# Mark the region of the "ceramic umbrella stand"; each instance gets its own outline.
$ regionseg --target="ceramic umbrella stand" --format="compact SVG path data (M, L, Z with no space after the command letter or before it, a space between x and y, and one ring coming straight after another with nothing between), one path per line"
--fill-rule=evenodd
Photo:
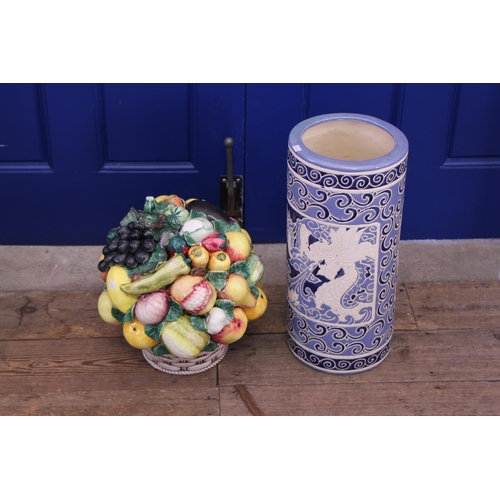
M287 188L287 253L288 289L287 326L289 347L297 358L314 369L333 374L351 374L363 372L380 364L389 353L393 331L398 255L409 142L400 130L388 123L370 116L354 114L329 114L314 117L300 123L293 128L289 136Z

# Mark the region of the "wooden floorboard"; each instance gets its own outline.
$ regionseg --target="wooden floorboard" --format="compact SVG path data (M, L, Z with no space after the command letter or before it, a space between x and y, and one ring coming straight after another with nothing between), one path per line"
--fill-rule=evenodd
M417 324L419 330L462 329L500 328L500 282L467 282L465 283L423 283L407 284L406 286Z
M304 365L292 355L286 344L286 287L266 287L269 305L265 315L250 324L247 334L238 342L230 346L227 355L215 369L194 376L173 376L154 370L144 359L141 352L129 346L123 338L120 326L109 326L100 319L96 308L99 291L0 293L0 415L451 415L500 415L500 282L462 283L415 283L397 285L395 332L390 353L380 366L362 374L342 376L321 373Z
M394 330L417 330L417 325L407 291L405 284L398 284L396 292L396 308L394 322Z
M275 286L271 287L263 287L268 301L268 305L265 314L259 319L249 322L247 332L248 334L271 333L286 333L286 293L287 287L283 286Z
M334 375L317 371L303 364L293 356L286 343L286 335L263 335L256 338L244 338L234 345L219 368L219 382L220 386L242 385L350 385L362 383L386 383L453 381L491 381L500 380L500 336L498 331L462 331L418 332L396 332L389 355L378 367L360 374L350 375ZM498 406L500 413L500 400Z
M221 415L307 416L367 416L454 415L499 415L500 382L465 382L373 383L368 382L353 384L298 385L230 386L221 388Z
M156 389L163 390L173 388L216 388L216 370L211 370L195 376L170 376L151 367L144 359L141 351L131 347L121 338L108 338L92 339L5 341L0 342L0 395L37 393L61 391L67 393L74 391L106 391Z
M31 291L23 293L0 293L0 316L6 318L6 322L0 327L0 340L23 339L59 339L82 338L117 337L121 336L121 328L104 322L100 317L97 310L97 301L101 292L91 291L58 292L38 291Z
M123 390L52 392L47 392L24 394L8 394L1 399L0 415L32 415L49 416L53 415L68 416L74 415L93 416L104 416L108 415L123 416L209 416L220 414L219 399L219 390L214 387L187 387L183 388Z

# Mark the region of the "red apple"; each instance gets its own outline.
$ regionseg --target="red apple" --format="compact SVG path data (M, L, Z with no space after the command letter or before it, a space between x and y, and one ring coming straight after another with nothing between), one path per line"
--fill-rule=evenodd
M227 325L218 333L214 335L211 335L211 338L214 342L222 344L231 344L239 340L243 336L246 331L248 323L248 319L242 308L236 307L233 309L234 313L234 317L232 321Z
M228 241L225 251L230 257L232 263L239 261L246 260L249 256L251 252L252 247L250 242L248 238L242 233L237 231L229 231L225 233L225 235Z

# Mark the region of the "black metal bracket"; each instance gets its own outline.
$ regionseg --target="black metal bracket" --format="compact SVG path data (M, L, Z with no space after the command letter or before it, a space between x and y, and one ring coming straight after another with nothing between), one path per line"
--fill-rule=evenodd
M231 209L228 196L228 176L220 176L220 206L229 216L237 220L243 228L243 176L233 176L234 202L233 209Z
M237 220L243 228L243 176L237 176L233 175L232 145L234 145L234 141L230 136L223 141L226 148L227 174L220 177L220 206L229 216Z

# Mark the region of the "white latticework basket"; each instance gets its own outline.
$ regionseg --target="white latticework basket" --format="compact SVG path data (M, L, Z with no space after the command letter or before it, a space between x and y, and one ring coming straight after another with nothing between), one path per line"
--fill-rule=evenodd
M148 349L143 349L143 355L147 362L156 369L169 374L178 375L190 375L200 373L208 370L217 365L224 357L228 349L228 345L220 344L215 350L210 352L203 352L193 359L181 359L171 354L167 354L162 356L157 356Z

